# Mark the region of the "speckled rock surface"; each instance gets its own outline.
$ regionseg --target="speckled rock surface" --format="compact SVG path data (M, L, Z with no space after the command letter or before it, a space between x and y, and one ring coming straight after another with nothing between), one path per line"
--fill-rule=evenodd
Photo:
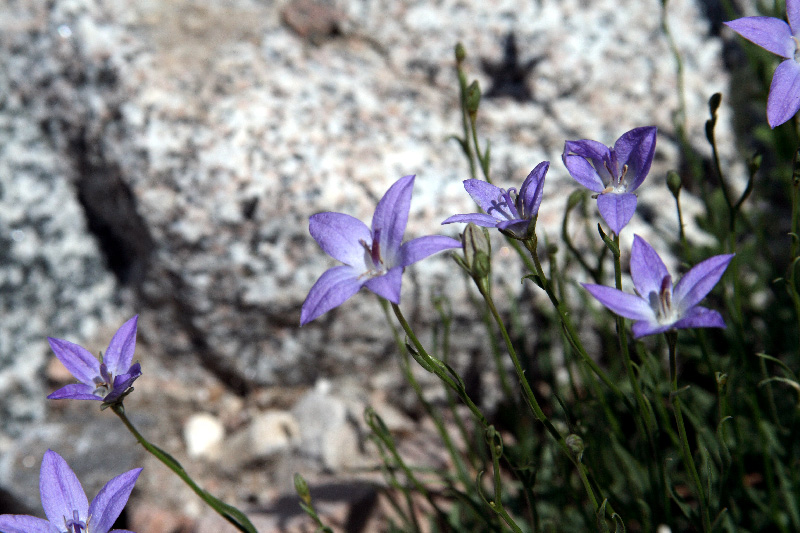
M500 186L517 186L538 161L551 160L539 228L556 238L566 195L577 187L559 160L565 139L593 138L608 144L634 126L657 125L660 133L651 177L639 191L641 208L625 238L639 232L658 248L657 235L676 231L672 200L662 182L666 170L681 166L672 117L678 108L676 67L661 28L659 0L424 1L319 1L63 0L49 4L34 0L8 2L0 30L0 282L4 315L0 328L0 414L22 422L44 418L42 370L48 351L44 335L96 341L99 327L114 328L136 311L150 356L173 366L150 362L150 368L191 383L211 382L250 399L258 387L308 385L323 377L370 375L394 353L377 301L365 293L299 330L299 307L314 280L333 263L307 234L307 216L320 211L342 211L367 221L377 200L394 180L406 174L418 174L407 237L436 233L455 235L459 228L438 226L446 216L474 208L460 183L470 173L451 135L460 131L452 46L461 40L468 51L467 67L484 89L479 125L484 139L491 139L493 176ZM687 128L696 151L708 155L702 129L709 94L728 91L717 38L708 35L708 25L693 0L670 1L670 22L684 60ZM464 285L450 261L442 257L424 261L405 272L403 306L424 332L433 315L426 303L438 292L453 294L456 316L453 348L457 359L480 351L462 308ZM255 482L222 492L242 501L267 501ZM501 249L496 271L517 288L518 271L505 265ZM732 146L724 107L717 139L726 151ZM224 425L231 434L246 430L233 414ZM161 388L151 387L153 406L169 399ZM182 428L191 408L170 424ZM686 194L683 207L690 218L693 200ZM170 443L183 447L179 434Z

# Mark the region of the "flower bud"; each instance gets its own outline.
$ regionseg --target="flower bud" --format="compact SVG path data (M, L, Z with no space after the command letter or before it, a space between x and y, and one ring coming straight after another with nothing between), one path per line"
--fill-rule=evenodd
M300 473L295 473L294 478L294 483L296 492L303 502L310 506L311 503L311 498L309 488L307 483Z
M673 196L677 199L679 196L680 191L682 187L682 182L680 177L676 171L670 170L667 174L667 185L669 189Z
M489 235L487 229L479 227L473 223L469 223L462 235L462 243L464 254L464 263L468 271L473 278L478 279L487 278L490 271L490 262L491 248Z
M575 434L571 434L566 437L565 441L567 446L577 461L581 462L583 453L585 448L584 441L579 435Z
M456 44L455 49L455 56L457 63L460 63L464 61L466 57L466 52L464 46L460 42Z
M466 93L466 108L472 119L477 113L482 95L478 81L474 80L469 86Z

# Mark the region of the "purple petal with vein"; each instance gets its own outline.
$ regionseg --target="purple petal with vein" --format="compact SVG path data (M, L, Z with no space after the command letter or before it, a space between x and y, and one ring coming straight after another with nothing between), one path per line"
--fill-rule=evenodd
M359 273L352 267L344 265L326 270L312 287L302 306L300 324L302 326L326 312L343 303L359 291L365 281L359 279Z
M619 194L615 193L600 194L597 199L598 210L603 218L615 234L619 235L621 231L630 220L635 212L637 201L636 195L629 193Z

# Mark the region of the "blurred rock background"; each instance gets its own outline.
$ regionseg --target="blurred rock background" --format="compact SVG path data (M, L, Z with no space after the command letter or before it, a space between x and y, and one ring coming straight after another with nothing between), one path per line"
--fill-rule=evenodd
M710 94L729 91L715 2L669 1L668 20L684 64L685 115L680 115L675 59L662 29L660 0L494 0L490 1L364 0L4 0L0 20L0 495L0 512L38 512L38 468L48 446L66 456L91 496L113 475L142 464L146 468L126 513L129 528L140 532L225 531L184 486L145 456L110 413L76 402L45 403L44 395L72 379L53 359L45 337L66 338L96 352L104 350L117 327L134 313L140 315L137 357L145 370L126 406L142 431L181 460L206 488L251 512L262 531L301 530L304 522L292 492L292 473L301 470L317 489L323 513L346 531L375 530L367 510L381 508L374 493L382 477L363 473L378 464L365 441L362 409L373 404L420 463L437 464L436 441L417 419L394 359L395 350L376 298L363 293L304 328L298 328L300 306L314 280L333 263L307 234L308 216L319 211L343 211L368 222L377 200L397 177L417 173L407 237L438 233L456 236L459 228L438 226L450 214L474 210L460 183L470 172L451 134L461 133L452 48L462 41L470 73L485 91L479 118L483 138L491 141L494 178L502 186L517 186L538 161L551 160L539 227L557 240L566 196L577 187L559 160L565 139L592 138L609 144L632 127L653 124L659 128L656 158L631 229L652 241L677 232L672 199L663 183L666 170L682 168L674 120L684 121L694 150L708 157L703 128ZM453 356L480 381L485 342L475 335L464 283L449 258L436 256L406 271L402 305L429 339L432 296L448 294L454 310ZM544 300L518 283L519 270L502 266L508 250L499 249L497 271L526 303ZM735 151L725 106L717 135L727 161Z

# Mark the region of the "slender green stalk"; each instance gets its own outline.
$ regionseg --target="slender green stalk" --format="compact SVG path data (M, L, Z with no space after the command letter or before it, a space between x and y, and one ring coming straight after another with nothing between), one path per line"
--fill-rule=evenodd
M461 384L456 382L453 376L449 375L448 371L441 361L429 355L415 334L405 318L400 308L397 304L392 303L392 308L396 316L407 336L411 341L422 361L427 369L436 375L449 387L454 391L470 410L478 422L480 422L484 429L489 428L489 423L481 411L468 395Z
M522 242L530 253L534 263L534 271L538 276L542 284L542 286L556 310L568 340L573 347L578 353L585 364L589 366L595 374L615 395L624 400L626 400L625 396L617 386L599 366L587 353L581 342L577 331L569 316L569 312L565 305L559 299L553 290L552 285L545 273L538 256L537 247L537 238L534 232L531 238Z
M257 533L256 529L246 516L240 511L216 498L197 485L178 462L170 455L145 439L138 431L127 417L122 403L117 403L110 406L111 410L120 418L126 427L143 447L177 475L208 505L240 531L248 533Z
M500 330L515 369L527 403L536 417L545 427L577 469L579 476L596 512L600 507L600 503L595 495L588 477L585 466L575 457L563 437L550 421L541 408L531 388L509 335L490 294L479 285L478 286Z
M665 334L669 349L670 382L671 400L673 407L681 444L680 448L684 463L688 471L698 499L704 533L711 533L711 524L707 499L693 456L684 424L678 387L676 351L677 341L677 332L670 331Z

